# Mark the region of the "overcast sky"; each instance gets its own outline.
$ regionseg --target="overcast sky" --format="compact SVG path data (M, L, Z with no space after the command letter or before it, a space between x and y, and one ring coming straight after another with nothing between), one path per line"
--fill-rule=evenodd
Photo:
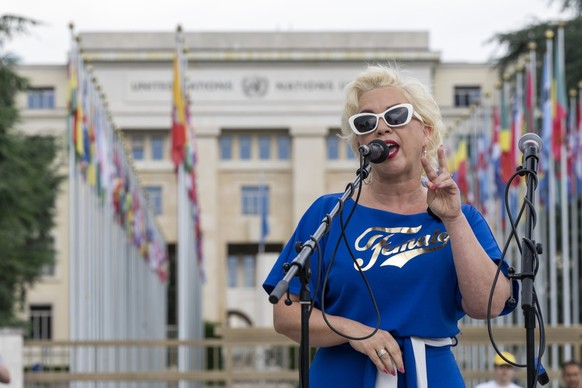
M498 0L278 0L163 0L159 1L135 0L0 0L0 15L13 14L42 21L44 25L33 27L28 35L19 35L2 49L16 53L25 64L44 64L65 63L69 42L69 22L74 23L76 32L117 31L154 31L173 32L179 23L185 31L361 31L429 31L430 50L441 52L442 60L448 62L482 62L502 53L502 48L488 42L495 33L518 30L534 22L563 19L571 15L559 13L560 0Z

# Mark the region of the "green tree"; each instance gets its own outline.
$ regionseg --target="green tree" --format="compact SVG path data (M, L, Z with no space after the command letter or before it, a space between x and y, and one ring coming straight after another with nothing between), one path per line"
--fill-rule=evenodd
M544 21L530 24L525 28L520 30L496 34L491 40L507 48L507 52L502 56L496 59L498 69L501 75L509 68L513 66L523 57L530 52L530 42L536 43L536 54L537 62L541 64L546 48L546 33L548 30L557 31L557 21ZM582 41L582 0L553 0L549 2L560 1L562 11L570 11L577 16L567 20L563 20L564 28L565 68L567 89L578 88L578 82L582 80L582 45L578 42Z
M541 64L546 48L546 31L551 30L556 31L556 23L546 22L530 25L526 29L507 33L496 34L495 39L500 43L506 45L508 49L505 55L497 59L497 66L501 74L516 64L523 57L530 52L529 45L533 41L536 45L536 54L537 62ZM578 17L564 22L565 71L567 88L577 88L578 82L582 80L582 47L579 43L582 38L582 17Z
M562 11L572 10L576 13L577 17L582 15L582 0L558 0L557 1L562 3L561 7ZM551 4L557 0L550 0Z
M16 73L17 58L0 51L0 326L19 324L15 313L18 302L23 300L26 288L38 281L42 266L54 264L55 254L54 243L52 234L55 223L55 208L59 185L63 178L58 172L57 155L59 154L58 139L51 136L27 136L13 128L19 119L15 95L28 89L28 82ZM18 32L25 32L27 27L35 25L36 21L14 16L1 16L0 21L0 48L4 47L4 42Z

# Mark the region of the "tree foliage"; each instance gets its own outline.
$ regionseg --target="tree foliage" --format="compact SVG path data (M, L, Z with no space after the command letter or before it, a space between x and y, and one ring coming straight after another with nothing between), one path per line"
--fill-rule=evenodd
M26 33L30 27L36 25L40 24L38 21L23 17L15 15L4 15L0 17L0 47L2 47L6 41L10 40L17 34Z
M546 49L546 35L547 31L552 31L555 35L557 30L557 26L555 22L542 22L540 23L531 25L522 30L506 33L502 33L498 34L493 38L507 47L507 53L503 56L497 59L497 64L500 74L504 73L508 69L514 66L526 55L530 53L530 47L531 41L535 43L535 50L539 71ZM582 17L578 17L564 22L564 28L565 69L566 77L566 83L568 88L577 88L578 82L582 80L582 45L578 42L582 41Z
M581 16L582 14L582 0L556 0L562 3L561 5L561 9L562 11L571 10L575 11L575 12L577 16ZM557 1L555 0L550 0L550 3Z
M540 70L547 44L546 32L551 31L556 34L558 25L556 21L550 22L533 23L521 30L497 34L490 40L495 41L507 48L506 54L497 59L497 67L501 75L509 68L513 67L530 52L530 44L535 42L536 61L539 65L538 70ZM576 16L569 20L562 21L564 28L565 69L567 89L578 88L578 82L582 80L582 45L578 42L582 41L582 0L549 0L549 3L560 2L562 11L572 11Z
M55 208L59 185L63 178L58 171L57 156L59 152L58 139L52 136L26 135L13 129L19 119L15 96L28 88L28 81L15 72L16 59L4 52L0 58L0 326L16 324L16 308L26 289L39 279L42 266L54 264L55 254L54 243L52 234L55 224ZM16 32L25 31L25 27L36 23L19 17L2 16L0 20L0 42L4 42Z

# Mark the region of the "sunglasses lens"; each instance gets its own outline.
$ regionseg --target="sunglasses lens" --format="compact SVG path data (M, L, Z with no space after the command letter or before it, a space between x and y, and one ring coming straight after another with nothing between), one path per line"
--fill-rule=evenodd
M387 123L391 126L399 126L406 125L409 121L409 116L410 116L408 107L397 107L386 112L384 117Z
M353 125L356 130L361 133L367 133L374 130L376 128L377 122L377 117L376 117L372 115L364 115L366 116L361 116L354 119L353 121Z

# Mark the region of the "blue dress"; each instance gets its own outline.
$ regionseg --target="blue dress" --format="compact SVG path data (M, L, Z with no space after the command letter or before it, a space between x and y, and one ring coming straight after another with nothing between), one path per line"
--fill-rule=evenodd
M441 221L427 212L413 215L402 215L358 205L354 208L355 202L351 198L345 202L342 218L344 223L353 208L353 214L345 230L346 239L350 245L349 250L342 238L339 215L333 219L329 233L322 237L319 244L321 252L316 251L309 258L312 272L310 289L316 308L324 308L326 313L341 316L361 322L373 328L377 326L377 315L369 292L355 263L357 262L370 286L380 312L380 328L389 331L401 345L404 353L406 373L398 378L398 387L410 387L413 383L407 385L406 380L414 369L414 365L407 365L407 341L410 337L433 338L455 337L459 332L457 322L464 314L448 234ZM318 349L310 368L310 387L374 387L377 369L369 358L346 344ZM328 194L317 199L304 214L297 227L263 284L265 291L269 294L284 276L283 263L291 263L296 256L295 243L308 241L325 217L337 203L342 194ZM426 367L429 387L463 387L464 383L450 347L436 347L426 346ZM492 260L499 261L501 252L485 220L475 208L464 204L462 210L478 240ZM299 295L300 281L296 276L289 285L289 292ZM330 267L325 294L321 290L323 278ZM503 262L502 273L507 274L508 265ZM503 314L509 313L513 308L506 307ZM323 262L317 262L320 255Z

